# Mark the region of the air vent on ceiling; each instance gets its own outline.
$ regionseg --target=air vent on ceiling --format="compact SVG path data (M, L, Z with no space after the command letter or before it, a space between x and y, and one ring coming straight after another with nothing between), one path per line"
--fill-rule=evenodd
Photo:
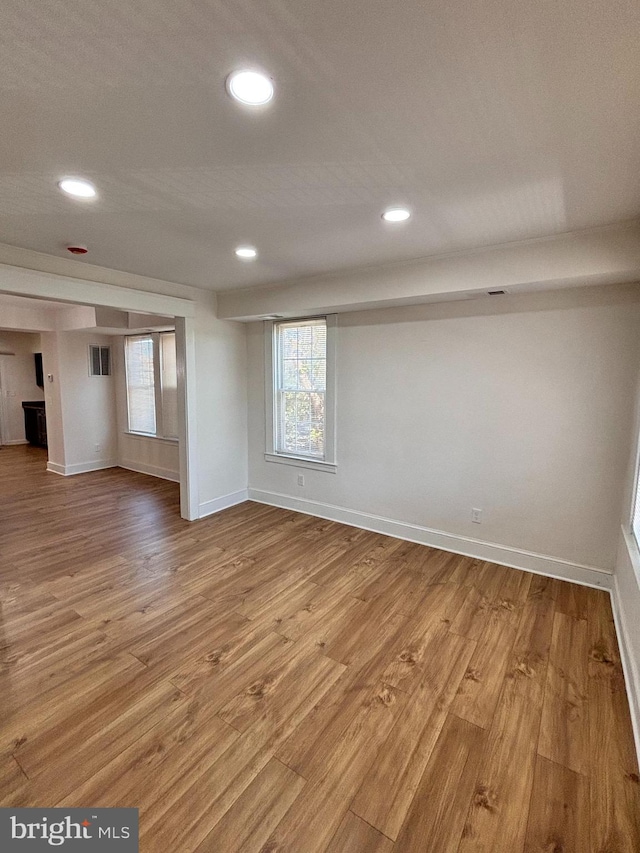
M493 296L498 295L502 295L507 293L507 291L501 289L497 290L488 291L488 295Z
M89 345L89 372L90 376L106 376L111 375L111 357L110 346Z

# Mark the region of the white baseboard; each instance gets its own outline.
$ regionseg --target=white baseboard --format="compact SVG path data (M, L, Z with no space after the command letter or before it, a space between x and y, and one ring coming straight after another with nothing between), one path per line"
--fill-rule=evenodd
M118 466L135 472L144 474L175 482L180 482L179 472L172 470L135 461L123 460L116 463Z
M47 463L46 470L50 472L58 474L64 476L66 475L65 466L49 461Z
M2 442L2 446L6 446L23 445L29 444L29 441L26 439L14 439L12 440L6 440Z
M624 609L621 605L617 580L614 576L614 583L611 592L611 600L615 626L619 645L622 665L624 674L634 736L639 764L640 762L640 673L638 667L638 663L631 652L631 645L629 639L627 623L624 614Z
M244 489L220 497L215 499L204 502L199 505L199 518L203 518L248 500L248 490Z
M118 463L114 460L102 460L100 461L95 461L75 464L66 466L51 462L47 462L47 471L55 473L64 476L68 476L116 467Z
M66 466L66 475L72 475L107 469L110 468L117 467L117 460L100 460L74 464Z
M609 571L511 547L482 541L333 505L249 488L250 500L312 515L439 549L535 573L599 588L610 590L613 584L613 575Z

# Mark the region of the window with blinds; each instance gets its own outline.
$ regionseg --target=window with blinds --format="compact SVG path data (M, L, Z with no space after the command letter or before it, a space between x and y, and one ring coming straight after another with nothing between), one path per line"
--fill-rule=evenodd
M176 342L175 332L163 332L129 337L125 338L125 358L129 431L164 438L178 438L178 408Z
M154 346L152 335L144 336L126 337L125 344L126 381L129 431L155 435L156 431L155 367Z
M162 432L165 437L178 437L177 378L176 349L176 340L174 331L159 334L160 366L160 383L162 426Z
M326 426L327 355L327 326L325 318L291 322L274 323L274 365L275 451L280 453L318 460L325 460Z

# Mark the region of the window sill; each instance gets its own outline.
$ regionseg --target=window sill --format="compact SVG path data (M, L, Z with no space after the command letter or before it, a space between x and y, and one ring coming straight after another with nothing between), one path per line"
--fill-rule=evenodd
M126 430L124 433L126 435L134 438L145 439L173 444L178 444L179 438L169 438L148 434L135 432Z
M289 456L282 454L265 453L264 457L267 462L272 462L321 471L328 473L337 473L337 464L318 460L314 460L304 457Z

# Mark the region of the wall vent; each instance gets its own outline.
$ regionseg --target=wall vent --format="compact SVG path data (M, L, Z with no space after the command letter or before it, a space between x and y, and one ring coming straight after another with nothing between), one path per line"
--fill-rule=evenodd
M498 295L502 295L507 293L507 291L501 289L497 290L488 291L488 295L493 296Z
M111 375L111 350L110 346L89 345L89 376L107 376Z

